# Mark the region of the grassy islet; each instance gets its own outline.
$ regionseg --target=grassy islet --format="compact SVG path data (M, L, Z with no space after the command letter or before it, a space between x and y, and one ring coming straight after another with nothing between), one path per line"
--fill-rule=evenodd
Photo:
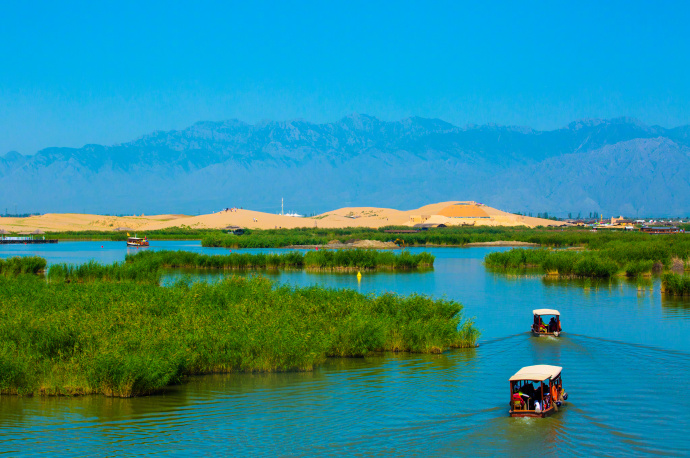
M392 294L363 295L351 290L307 287L280 286L261 276L247 278L232 276L218 283L191 283L183 281L165 287L124 277L90 266L90 272L102 272L99 278L82 282L48 281L37 275L0 276L0 392L8 394L70 395L100 393L111 396L136 396L154 392L194 374L242 371L310 371L330 357L358 357L380 351L441 352L448 348L474 346L478 335L472 320L462 318L462 306L457 302L417 295L404 297Z

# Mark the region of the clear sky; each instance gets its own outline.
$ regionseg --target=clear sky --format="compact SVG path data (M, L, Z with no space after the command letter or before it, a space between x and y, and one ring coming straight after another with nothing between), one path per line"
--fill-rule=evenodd
M0 155L13 149L27 155L47 146L81 146L87 143L109 144L127 141L152 131L183 128L197 121L237 118L248 122L302 118L314 122L331 122L353 112L370 114L389 121L414 115L444 119L457 125L492 123L554 129L577 119L628 116L667 127L690 124L690 1L606 1L582 2L395 1L235 2L108 2L0 1Z

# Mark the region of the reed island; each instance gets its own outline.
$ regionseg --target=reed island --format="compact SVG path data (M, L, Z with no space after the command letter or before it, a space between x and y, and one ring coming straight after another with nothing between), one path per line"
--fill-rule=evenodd
M674 235L631 233L619 233L599 235L593 234L581 240L582 244L576 250L564 249L562 245L553 247L534 249L517 248L502 252L493 252L485 255L485 266L495 269L514 272L518 271L539 270L550 276L573 278L609 278L617 276L640 279L654 275L661 275L662 292L671 296L679 296L690 295L690 277L687 273L690 268L690 240L684 234ZM568 240L565 234L562 240Z
M472 320L463 316L461 303L418 295L403 296L392 294L364 295L352 290L280 285L260 275L245 277L231 275L216 283L180 281L168 286L159 285L162 266L194 263L207 258L191 256L182 261L183 255L170 253L142 253L110 266L92 263L80 266L54 265L42 276L46 263L40 258L13 258L0 263L0 393L23 395L75 395L98 394L127 397L155 393L192 375L244 371L310 371L330 358L362 357L375 352L395 351L429 353L441 353L449 348L474 347L479 333Z

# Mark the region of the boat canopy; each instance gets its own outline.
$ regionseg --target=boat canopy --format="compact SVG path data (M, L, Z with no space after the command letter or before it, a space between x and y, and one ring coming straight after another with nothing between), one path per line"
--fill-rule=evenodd
M532 381L542 381L555 378L562 372L562 367L546 365L536 365L532 366L528 366L521 369L514 375L510 379L511 383L513 381L527 380Z
M552 315L559 316L560 314L558 310L550 309L535 309L537 310L533 310L533 314L536 315Z

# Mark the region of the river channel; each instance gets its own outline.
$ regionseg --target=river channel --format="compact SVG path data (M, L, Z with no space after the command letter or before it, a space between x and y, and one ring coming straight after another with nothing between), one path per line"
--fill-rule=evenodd
M249 456L375 455L418 456L554 456L577 455L611 456L688 455L690 447L690 301L662 297L657 278L641 291L635 283L622 280L599 282L549 280L538 274L510 275L485 270L483 259L488 252L505 248L427 248L436 258L435 269L416 273L364 273L360 282L355 275L294 271L270 273L272 279L296 285L318 284L375 294L386 290L402 294L419 293L463 302L465 316L474 317L482 333L478 348L452 351L439 355L382 354L360 359L332 359L313 372L299 373L212 375L193 378L158 395L128 399L93 396L70 398L0 396L0 452L16 455L154 455L227 454ZM521 367L534 364L562 365L564 385L570 402L546 420L508 417L509 377ZM127 251L122 242L63 242L53 245L0 245L0 257L35 254L54 262L122 261ZM535 308L556 308L561 312L564 335L560 338L534 338L528 332ZM216 254L228 253L228 249L202 248L198 242L152 242L150 249L177 249ZM218 281L222 273L193 276L202 281ZM189 273L174 270L163 279L166 283ZM251 252L284 250L245 250Z

